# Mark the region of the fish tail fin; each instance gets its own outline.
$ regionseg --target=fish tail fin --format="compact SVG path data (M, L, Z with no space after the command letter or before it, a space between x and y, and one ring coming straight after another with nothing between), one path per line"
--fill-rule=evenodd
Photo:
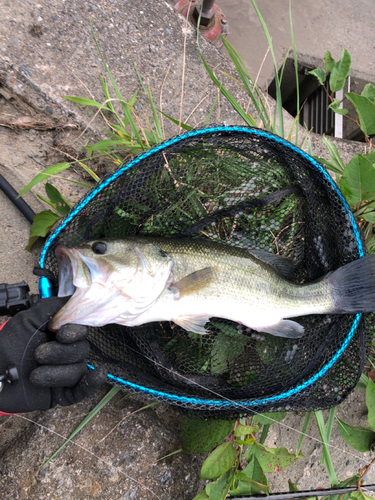
M334 302L334 306L331 313L348 313L371 312L375 312L375 255L367 255L340 268L330 274L325 278L332 287L332 294Z

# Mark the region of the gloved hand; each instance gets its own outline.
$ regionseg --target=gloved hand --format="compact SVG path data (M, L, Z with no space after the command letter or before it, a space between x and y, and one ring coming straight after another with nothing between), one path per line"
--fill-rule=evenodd
M90 347L87 338L89 330L87 326L75 325L65 325L56 333L50 333L47 326L49 321L55 314L67 302L68 297L60 298L55 297L40 300L28 310L19 313L8 321L0 332L0 374L4 374L7 367L14 364L17 368L20 380L11 384L4 382L4 386L0 396L0 411L8 413L28 412L38 410L46 410L56 405L67 406L78 402L87 397L91 396L106 381L106 373L101 369L89 370L86 365L85 360L89 353Z

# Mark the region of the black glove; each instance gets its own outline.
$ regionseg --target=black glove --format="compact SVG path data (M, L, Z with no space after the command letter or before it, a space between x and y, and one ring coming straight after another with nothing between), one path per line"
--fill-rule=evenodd
M4 373L9 365L15 365L18 371L20 381L10 384L4 381L3 389L0 393L0 411L8 413L28 412L38 410L46 410L56 405L67 406L78 402L87 397L91 396L106 381L106 373L101 369L89 370L85 362L90 350L89 343L86 339L89 331L88 327L77 325L64 325L56 334L49 332L47 325L49 321L67 301L68 297L60 298L54 297L40 300L28 310L19 313L13 318L9 320L0 332L0 374Z

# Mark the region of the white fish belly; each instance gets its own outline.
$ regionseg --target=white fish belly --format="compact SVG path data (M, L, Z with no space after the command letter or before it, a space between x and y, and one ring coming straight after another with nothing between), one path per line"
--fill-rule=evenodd
M251 293L247 290L233 289L228 282L226 287L215 287L199 293L175 299L172 293L165 291L152 307L127 324L131 326L156 321L175 321L182 317L189 317L207 316L207 318L215 317L227 319L257 330L275 324L284 319L311 314L319 314L331 312L332 302L329 289L322 283L304 286L291 286L286 288L283 294L272 292L272 287L262 291L258 290Z

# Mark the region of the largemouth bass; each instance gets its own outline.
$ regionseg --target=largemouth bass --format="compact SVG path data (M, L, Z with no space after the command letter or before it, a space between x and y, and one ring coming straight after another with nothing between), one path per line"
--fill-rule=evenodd
M300 285L289 282L281 274L285 274L285 258L264 252L260 254L207 240L191 239L169 239L149 237L129 237L122 240L110 239L83 243L73 248L57 247L56 254L59 264L59 296L73 295L67 303L53 318L50 327L55 331L68 322L99 327L109 323L135 326L157 321L171 321L191 332L206 334L205 325L211 317L225 318L240 323L257 331L283 337L298 338L304 334L304 326L287 318L315 314L332 314L366 312L375 311L375 255L370 255L346 265L313 283Z

